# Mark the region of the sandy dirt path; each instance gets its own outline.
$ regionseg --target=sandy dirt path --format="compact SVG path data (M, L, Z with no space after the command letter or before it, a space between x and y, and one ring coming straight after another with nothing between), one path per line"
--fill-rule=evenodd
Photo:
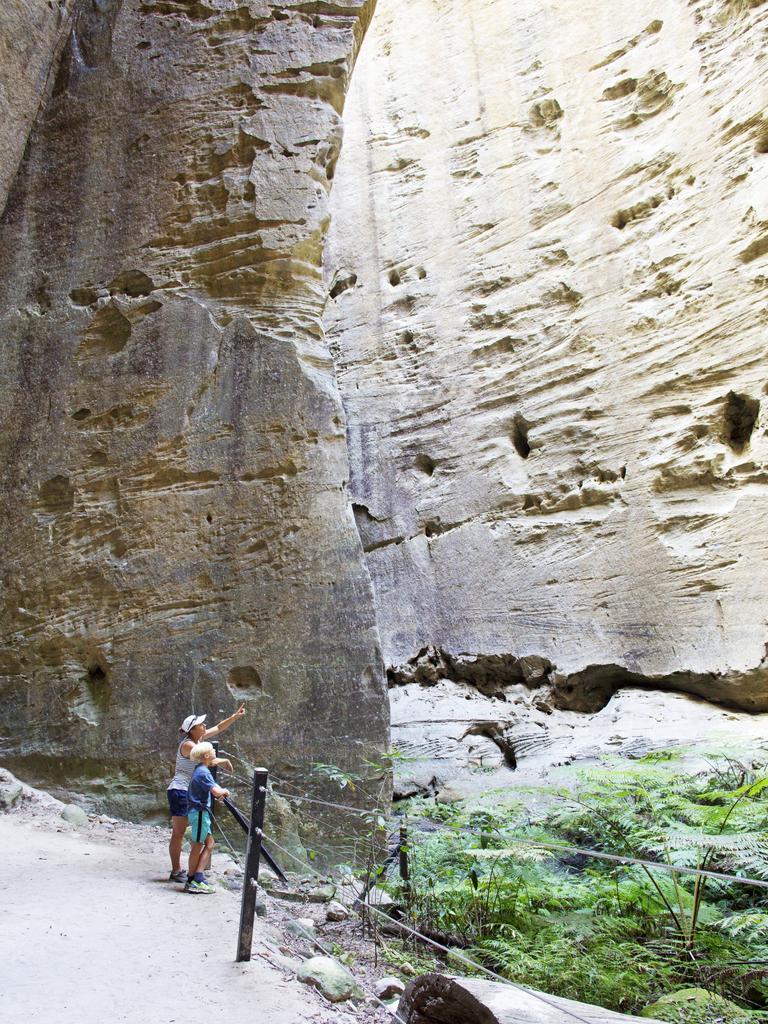
M271 955L257 920L252 961L246 964L234 963L240 900L225 889L210 896L192 896L163 880L167 857L164 834L148 828L121 826L108 834L92 825L79 830L54 819L36 820L13 814L0 815L0 836L5 862L0 873L0 990L5 1018L39 1024L174 1024L210 1020L222 1024L297 1024L327 1022L342 1024L360 1019L354 1011L330 1006L320 996L262 957Z

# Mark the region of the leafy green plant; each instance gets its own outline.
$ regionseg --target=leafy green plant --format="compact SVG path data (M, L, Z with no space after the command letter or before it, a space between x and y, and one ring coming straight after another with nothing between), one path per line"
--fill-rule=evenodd
M341 790L348 789L353 793L356 789L357 784L362 780L358 773L346 772L336 765L317 762L312 765L312 769L315 774L327 779L337 785Z
M706 987L751 1007L768 1008L768 892L673 869L690 868L757 878L768 878L768 781L731 759L715 760L706 771L686 775L667 757L650 762L580 773L577 791L555 793L553 806L535 822L504 806L469 810L414 801L410 807L409 845L410 875L406 898L400 882L389 882L392 893L402 897L414 924L465 950L514 981L625 1012L636 1012L649 1002L684 986ZM617 863L573 851L575 847L613 856L660 862L662 867Z
M768 779L743 781L743 772L735 789L722 788L723 772L701 777L672 775L668 769L650 768L640 771L606 772L602 777L593 772L585 776L585 784L578 796L562 795L566 808L555 819L564 831L602 851L661 861L670 866L746 874L764 879L768 870L768 839L762 829L765 811L756 805L768 783ZM689 950L694 948L708 884L713 884L705 875L696 875L690 899L684 876L671 871L671 887L663 882L657 870L642 868ZM733 761L727 767L733 772Z
M384 961L398 970L406 974L416 973L423 974L443 970L445 965L437 958L430 955L428 950L417 946L410 940L389 939L381 942L381 956Z
M352 967L355 963L355 955L350 951L346 950L342 945L337 942L333 942L331 945L331 952L334 957L348 967Z

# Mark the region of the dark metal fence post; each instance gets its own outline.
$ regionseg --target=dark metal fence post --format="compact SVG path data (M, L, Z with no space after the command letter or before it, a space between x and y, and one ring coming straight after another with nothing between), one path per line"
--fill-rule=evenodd
M403 884L404 894L407 902L410 900L410 883L408 853L408 834L407 825L401 824L400 828L399 843L399 873Z
M236 962L250 961L251 953L256 898L267 788L268 771L264 768L256 768L254 772L254 782L243 886Z

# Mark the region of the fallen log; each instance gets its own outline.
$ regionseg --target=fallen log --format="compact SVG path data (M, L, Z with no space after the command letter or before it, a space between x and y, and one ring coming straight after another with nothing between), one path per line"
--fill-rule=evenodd
M367 920L375 924L379 931L384 934L396 936L406 940L414 938L414 931L410 928L402 925L397 919L375 914L367 914ZM422 925L419 933L416 937L416 941L430 940L443 946L458 949L465 949L469 943L461 936L439 932ZM427 941L427 946L432 944Z
M406 987L399 1004L397 1014L402 1024L580 1024L660 1024L652 1019L626 1015L595 1006L495 982L470 978L453 977L432 973L417 978Z

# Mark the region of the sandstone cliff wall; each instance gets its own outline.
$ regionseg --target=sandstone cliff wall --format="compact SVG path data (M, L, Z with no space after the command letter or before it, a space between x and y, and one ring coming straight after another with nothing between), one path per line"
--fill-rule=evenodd
M766 306L768 235L768 7L761 2L516 3L413 0L406 20L395 0L380 0L345 109L345 144L335 181L326 271L330 295L326 316L348 417L354 506L374 583L393 711L393 739L413 759L400 765L396 789L461 796L522 780L536 783L560 765L689 744L699 753L728 746L739 757L760 746L766 717L752 718L658 691L676 689L750 711L768 708L766 554L761 535L766 492Z
M543 723L554 706L596 712L619 686L637 684L680 689L750 710L768 708L768 552L763 537L768 478L766 331L768 323L768 6L760 0L581 1L412 0L406 18L397 0L380 0L345 110L346 135L332 196L333 223L325 268L331 295L326 315L348 417L353 499L375 589L384 652L393 683L411 687L448 679L503 698L505 686L550 685ZM440 718L432 703L405 712L403 720ZM485 718L505 717L497 704Z
M352 65L373 7L369 0L81 0L68 6L27 2L2 9L0 24L6 50L18 54L26 17L38 19L32 57L22 61L4 101L16 118L2 127L14 144L4 153L4 180L14 176L0 230L0 514L4 523L0 719L3 753L30 779L59 774L133 810L167 776L177 722L193 709L219 718L245 699L249 712L227 744L286 777L315 760L356 764L386 746L388 716L371 587L347 493L348 466L343 412L320 322L325 295L321 266L330 185L341 141L341 111Z

